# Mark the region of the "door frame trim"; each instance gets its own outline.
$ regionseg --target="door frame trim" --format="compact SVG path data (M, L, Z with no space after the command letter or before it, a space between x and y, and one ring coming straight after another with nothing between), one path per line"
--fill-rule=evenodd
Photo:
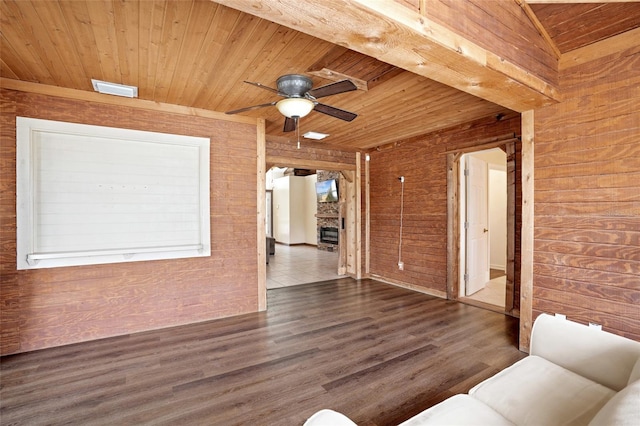
M479 146L447 152L447 227L448 231L447 238L447 300L458 300L460 288L460 240L461 236L460 221L460 208L461 202L460 195L460 161L463 154L487 150L493 148L500 148L507 153L507 263L506 274L507 283L504 313L510 315L518 317L520 312L515 308L515 213L516 194L515 187L516 183L515 174L515 149L516 138L501 140Z

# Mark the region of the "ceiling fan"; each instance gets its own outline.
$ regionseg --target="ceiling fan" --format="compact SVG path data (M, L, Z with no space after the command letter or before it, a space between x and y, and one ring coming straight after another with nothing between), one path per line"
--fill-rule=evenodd
M277 89L266 86L260 83L246 81L244 82L272 92L284 98L278 101L247 107L226 112L226 114L233 114L275 105L285 117L283 132L290 132L297 129L299 119L309 114L312 110L326 114L349 122L356 118L357 114L320 103L317 99L328 96L355 90L357 89L354 83L348 80L344 80L329 84L313 89L311 79L303 75L295 74L287 74L276 79Z

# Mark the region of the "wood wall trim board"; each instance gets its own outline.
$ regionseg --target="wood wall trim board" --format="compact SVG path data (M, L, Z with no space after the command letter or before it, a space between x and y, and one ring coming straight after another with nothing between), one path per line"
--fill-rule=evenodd
M365 211L365 245L364 249L365 253L364 276L369 277L370 273L370 250L371 246L370 242L371 238L371 218L370 183L371 185L370 176L370 156L367 152L365 159L365 177L364 181L365 195L365 203L364 207Z
M534 110L522 113L522 216L521 249L520 326L519 346L521 351L529 352L531 333L534 318L532 317L533 299L533 277L534 267L533 263L534 245L534 137Z
M495 148L502 148L504 151L506 144L512 144L520 140L516 137L512 137L508 139L496 139L495 141L482 143L475 145L462 148L450 151L446 151L445 154L453 153L457 153L461 154L480 151Z
M345 228L338 225L339 241L343 243L338 245L338 275L345 275L347 272L347 254L346 245L350 243L347 239L347 233ZM345 173L339 173L339 181L338 185L340 189L339 194L338 208L339 214L338 222L340 223L347 220L346 208L348 187L346 188L349 184L347 179L345 179Z
M459 211L458 209L460 201L459 192L459 160L460 156L455 153L447 153L447 288L447 298L451 300L457 300L460 289L460 265L459 261L460 255L460 247Z
M272 156L267 154L266 163L276 166L285 167L310 168L312 169L338 171L345 170L356 170L356 166L355 163L340 163L328 161L286 157L282 157Z
M341 151L347 153L353 153L360 152L359 149L347 146L333 144L329 141L328 143L324 141L320 142L304 138L306 139L301 140L301 148L306 149L325 151ZM291 139L291 138L267 134L266 139L267 145L275 144L279 144L292 146L296 147L297 141Z
M599 59L624 50L638 46L638 41L640 38L640 27L625 32L590 45L585 46L566 53L561 56L559 62L559 70L564 70L576 66L582 65L588 62Z
M516 280L515 274L516 256L516 202L516 192L517 194L516 184L518 180L516 176L516 142L506 144L507 176L507 228L510 232L507 233L507 253L506 280L505 311L511 314L519 317L519 311L517 308L519 305L516 300L516 290L515 286Z
M2 88L45 95L112 105L125 106L154 111L172 113L210 118L226 121L256 125L258 119L250 117L226 114L209 110L157 102L133 98L128 98L91 92L82 90L66 88L42 84L4 78L0 78L0 87Z
M362 163L361 152L356 152L356 160L355 183L354 188L356 192L355 197L356 199L354 205L352 206L355 210L355 245L356 267L356 279L361 279L363 274L362 269L363 262L362 257L362 193Z
M446 291L439 291L434 289L418 286L414 284L404 282L390 278L380 276L376 274L370 274L372 279L389 284L400 287L412 290L421 293L429 295L440 298L447 299L447 295Z
M345 0L329 2L321 0L306 0L303 14L298 0L275 0L238 2L233 0L215 0L219 3L280 24L328 41L336 43L422 76L427 77L481 98L517 111L524 111L553 104L560 98L556 88L532 73L479 46L471 41L404 6L395 2L373 2L366 0ZM329 21L326 16L333 17Z
M265 128L266 124L264 119L258 119L257 128L257 142L256 146L257 150L256 157L257 189L257 245L258 253L257 260L258 262L257 267L258 281L257 285L258 297L258 311L265 311L267 308L267 291L266 268L266 262L269 255L266 251L266 210L266 147Z

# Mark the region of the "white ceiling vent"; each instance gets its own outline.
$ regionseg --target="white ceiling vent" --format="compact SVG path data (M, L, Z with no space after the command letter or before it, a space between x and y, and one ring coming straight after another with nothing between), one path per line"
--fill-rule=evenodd
M138 97L138 88L134 86L131 86L108 82L92 79L92 82L94 90L100 93L132 98Z

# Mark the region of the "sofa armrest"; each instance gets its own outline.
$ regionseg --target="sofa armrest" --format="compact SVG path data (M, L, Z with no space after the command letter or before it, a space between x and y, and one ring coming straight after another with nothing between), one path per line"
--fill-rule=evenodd
M640 356L640 343L632 340L558 317L542 313L536 320L532 330L530 354L536 355L587 378L617 391L625 387L635 363Z

